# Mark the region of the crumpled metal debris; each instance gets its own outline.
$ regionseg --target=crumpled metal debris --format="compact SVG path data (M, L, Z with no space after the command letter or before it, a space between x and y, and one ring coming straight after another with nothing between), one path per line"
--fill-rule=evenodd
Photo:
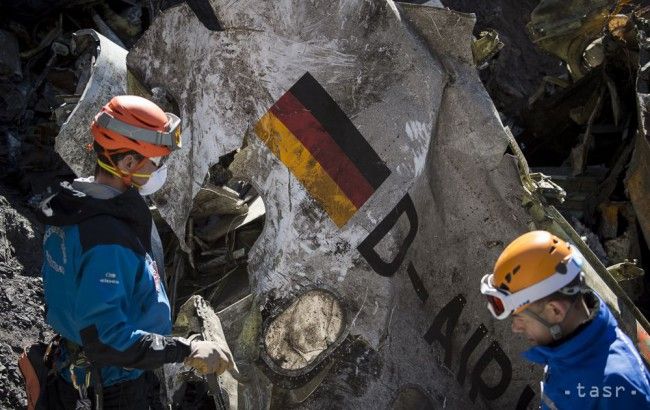
M194 218L198 218L207 217L211 215L239 215L248 213L248 206L240 197L239 193L227 187L213 185L209 183L201 188L195 197L193 203L193 208L191 213Z
M599 37L608 20L610 9L616 4L618 0L542 0L531 14L531 18L528 28L532 41L548 52L557 56L565 62L574 80L578 80L586 74L586 70L583 64L583 53L590 44Z
M566 191L561 186L557 184L548 176L541 173L531 173L530 177L534 184L534 190L547 200L549 205L553 205L555 206L560 205L564 202L566 195Z
M650 244L650 197L650 63L650 17L650 13L646 7L645 13L638 15L638 35L639 53L638 70L636 86L636 94L640 124L639 131L634 137L634 149L625 180L625 186L639 221L646 243Z
M213 214L208 222L195 231L195 235L205 242L213 242L221 238L229 232L234 231L243 226L265 215L265 208L262 198L258 197L248 206L241 199L237 199L243 205L238 208L231 207L224 209L229 212L218 212ZM233 213L233 211L241 213Z
M645 289L643 277L645 273L642 269L637 266L638 261L626 261L608 267L607 269L619 283L633 301L638 301Z
M213 375L202 376L195 373L183 364L165 365L165 390L168 403L183 403L185 391L188 382L204 378L210 389L207 393L211 395L216 409L221 410L238 408L238 384L232 373L237 374L235 370L229 370L219 376ZM173 335L188 338L194 335L199 335L201 339L218 343L223 350L232 354L224 334L219 317L204 299L194 295L181 306L174 324Z
M497 31L492 29L490 30L482 31L477 38L472 43L472 52L476 66L479 69L486 67L490 59L491 59L504 47L504 43L499 38Z

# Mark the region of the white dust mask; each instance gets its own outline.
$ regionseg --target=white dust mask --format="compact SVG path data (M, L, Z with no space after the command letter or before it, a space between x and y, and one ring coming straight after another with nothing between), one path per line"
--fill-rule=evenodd
M151 173L147 182L138 188L139 192L142 196L147 196L152 194L159 190L164 184L166 180L167 176L167 169L166 165L164 165L152 173Z

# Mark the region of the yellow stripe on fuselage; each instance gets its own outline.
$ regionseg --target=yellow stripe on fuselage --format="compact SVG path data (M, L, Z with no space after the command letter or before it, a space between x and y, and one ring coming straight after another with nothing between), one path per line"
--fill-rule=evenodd
M278 118L268 111L255 126L255 131L258 136L303 185L314 199L319 202L338 227L343 226L354 214L358 210L339 187L307 149Z

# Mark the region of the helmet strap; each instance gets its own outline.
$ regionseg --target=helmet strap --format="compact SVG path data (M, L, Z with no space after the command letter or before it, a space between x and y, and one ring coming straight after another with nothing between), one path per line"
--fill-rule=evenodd
M140 176L135 173L142 167L147 159L145 156L136 166L134 170L136 172L128 173L123 172L113 161L112 155L127 152L130 150L117 150L109 152L106 148L103 152L103 156L108 159L110 165L105 163L101 159L97 158L98 165L103 169L108 172L112 175L121 179L124 184L128 186L135 186L137 189L141 186L132 181L132 175Z
M552 324L544 319L538 314L534 312L529 308L525 309L524 312L537 321L546 327L551 335L554 341L560 340L564 336L560 325L564 322L568 316L575 303L575 300L571 302L571 303L566 313L564 318L561 322L556 324Z

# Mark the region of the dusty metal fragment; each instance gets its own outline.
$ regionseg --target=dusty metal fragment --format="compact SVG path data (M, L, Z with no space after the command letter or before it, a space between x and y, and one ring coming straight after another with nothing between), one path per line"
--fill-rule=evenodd
M92 30L80 30L73 35L73 52L80 52L87 46L96 52L94 65L88 68L91 74L79 101L65 123L63 124L55 141L55 149L77 176L87 176L93 173L95 166L95 154L87 150L86 146L92 142L92 138L89 132L89 121L99 112L100 108L114 96L125 94L126 90L126 51L100 34Z
M247 213L248 207L246 203L239 198L239 194L233 190L227 187L221 187L212 185L208 183L203 187L199 191L194 199L193 204L192 215L195 219L212 215L237 215Z
M583 51L599 36L606 25L610 8L617 2L613 0L595 0L591 1L577 0L542 0L537 7L533 10L528 28L531 39L543 49L555 55L565 61L573 79L577 80L584 76L587 70L583 64Z
M618 14L610 17L607 26L608 31L616 38L621 41L628 43L632 43L635 39L634 37L635 29L634 23L630 17L624 14Z
M336 342L338 342L346 324L345 314L337 298L331 293L318 290L312 290L300 296L285 310L278 316L272 320L265 332L264 337L265 349L270 359L283 370L298 370L303 369L314 363L318 356Z
M589 67L594 68L602 64L605 58L604 46L603 45L602 38L599 38L587 46L583 54L584 61Z
M566 197L566 191L561 186L557 184L548 176L538 172L530 173L531 181L533 181L535 187L535 191L539 193L542 197L546 198L548 204L555 205L559 205L563 203Z
M202 240L208 242L214 242L228 233L234 231L243 226L260 218L265 215L266 211L264 203L261 197L257 197L251 204L246 206L246 213L232 215L226 214L223 215L217 214L204 226L196 230L195 234ZM233 206L230 210L234 210Z
M472 42L472 51L477 68L484 68L490 59L494 57L504 46L504 44L499 38L498 33L494 30L487 30L480 33L478 38Z
M201 335L202 340L212 341L218 343L222 349L230 353L230 349L223 332L220 319L214 311L202 297L195 295L183 304L179 310L173 329L174 335L185 337L189 337L196 334ZM212 375L209 380L209 386L212 394L220 405L216 406L218 409L225 408L238 409L237 382L230 371L226 371L223 375L217 376ZM174 396L182 387L185 378L183 374L186 369L184 365L179 367L166 369L166 386L168 401L173 402Z
M637 266L636 261L632 262L626 261L608 267L607 269L619 283L633 301L638 301L644 290L644 282L643 278L645 273L644 270Z

